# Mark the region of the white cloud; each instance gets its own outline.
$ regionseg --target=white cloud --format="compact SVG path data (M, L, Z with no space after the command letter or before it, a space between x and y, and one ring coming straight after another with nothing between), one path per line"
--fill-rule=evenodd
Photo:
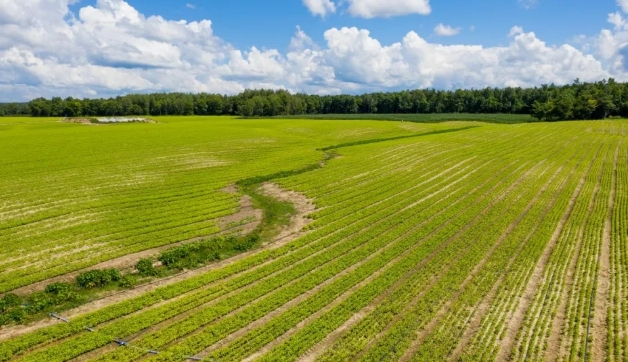
M539 0L517 0L520 5L521 6L526 9L531 9L537 6L539 2ZM617 0L620 1L627 1L625 0Z
M445 25L441 23L439 23L434 29L434 33L439 36L453 36L458 34L461 32L461 28L454 28L448 25Z
M330 13L334 13L336 10L336 6L334 2L330 0L303 0L303 3L309 10L313 15L318 15L323 17Z
M524 31L522 27L518 26L513 26L510 30L509 35L510 37L514 37L515 36L523 33Z
M190 3L186 3L186 7L190 9L196 9L196 6L195 5Z
M545 83L565 84L579 78L587 82L612 76L618 79L628 79L624 59L628 43L628 24L620 13L611 14L608 19L613 29L603 29L598 36L578 40L590 55L569 45L552 46L520 27L512 27L506 47L485 47L478 45L446 45L430 42L411 31L396 43L383 44L366 29L350 28L331 28L324 33L324 44L318 45L298 26L286 53L264 48L237 49L214 34L211 21L170 21L158 16L145 16L123 0L98 0L95 6L84 6L74 15L67 10L71 0L0 0L0 101L30 99L41 96L108 96L132 92L168 91L236 93L248 88L262 87L321 94L391 90L424 87L444 88L473 87L533 86ZM383 14L370 7L370 15Z
M295 35L291 38L289 49L292 51L299 51L310 48L318 50L318 47L310 37L298 26L296 28L297 30Z
M577 41L584 51L593 55L605 64L607 70L616 80L628 82L628 20L619 12L608 14L607 22L613 25L612 29L602 29L598 35L590 37L584 36L578 36ZM617 5L626 13L628 13L628 0L618 0Z
M357 17L370 18L399 16L413 14L427 15L431 13L431 8L428 0L388 0L384 1L378 0L345 0L349 5L348 10L350 14Z
M338 80L353 82L357 80L376 86L389 88L436 87L443 88L464 87L504 86L515 81L522 86L530 86L553 82L559 84L567 83L578 77L584 80L596 80L607 75L599 61L589 55L584 55L572 46L550 47L536 37L534 33L514 32L513 42L507 47L484 48L480 46L457 45L447 46L429 43L414 32L408 33L401 42L384 47L366 31L354 28L331 29L324 34L328 42L329 53L326 58L327 62L333 66Z

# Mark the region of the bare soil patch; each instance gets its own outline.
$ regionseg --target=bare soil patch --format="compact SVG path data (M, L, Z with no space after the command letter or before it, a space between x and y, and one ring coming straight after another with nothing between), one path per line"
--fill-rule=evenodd
M223 217L218 220L218 224L223 234L226 233L240 235L244 235L248 234L258 227L263 217L263 210L257 209L254 208L252 198L247 195L241 197L238 211L234 214Z
M312 219L306 217L313 212L316 208L312 200L297 192L283 189L277 184L266 182L261 185L261 189L264 194L282 201L286 201L292 203L296 211L295 215L292 216L289 224L281 229L278 235L273 239L273 243L284 244L301 236L304 234L303 228L308 224L312 222Z

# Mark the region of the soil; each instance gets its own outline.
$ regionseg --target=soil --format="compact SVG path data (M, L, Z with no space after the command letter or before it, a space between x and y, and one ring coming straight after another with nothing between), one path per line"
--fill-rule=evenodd
M252 198L247 195L241 196L238 212L234 214L220 218L218 224L223 233L227 232L239 235L245 235L250 233L259 226L263 216L263 211L259 209L254 209Z
M315 210L315 206L312 200L297 192L285 190L276 184L268 182L261 184L262 192L266 195L277 199L281 201L286 201L292 203L296 211L296 214L292 216L289 224L281 229L278 235L274 238L273 243L282 245L303 235L304 233L303 228L313 221L307 216Z

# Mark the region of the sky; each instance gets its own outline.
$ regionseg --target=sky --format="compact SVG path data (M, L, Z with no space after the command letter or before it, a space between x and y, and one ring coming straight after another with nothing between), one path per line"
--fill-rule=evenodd
M359 93L421 88L447 89L520 86L531 87L549 83L566 84L578 78L583 81L596 81L612 77L620 81L628 81L628 25L628 0L324 0L168 0L0 0L0 102L25 101L39 97L107 97L132 93L163 92L202 92L234 94L249 88L269 88L316 94Z

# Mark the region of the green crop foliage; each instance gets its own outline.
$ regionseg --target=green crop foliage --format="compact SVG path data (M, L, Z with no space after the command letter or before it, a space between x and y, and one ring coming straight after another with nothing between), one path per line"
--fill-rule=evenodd
M136 281L158 281L132 291L116 291L115 301L89 304L65 321L34 326L11 337L0 334L0 361L185 361L192 357L210 361L349 361L491 361L495 360L628 361L628 123L624 121L578 121L543 123L511 118L484 123L477 115L455 120L421 115L412 122L326 119L244 119L225 117L157 117L157 123L113 125L66 124L43 118L3 118L0 192L7 197L0 202L0 291L0 323L7 324L27 320L28 313L49 313L59 303L79 303L83 290L67 283L49 283L45 290L23 295L18 288L85 268L95 269L78 275L77 283L84 288L107 285L134 286ZM244 194L252 206L265 211L257 227L246 235L224 234L222 218L235 213ZM137 260L119 276L93 265L142 251L151 257ZM265 182L274 182L294 197L267 195L258 187ZM300 220L303 196L313 201L316 208ZM284 227L294 236L274 239Z

